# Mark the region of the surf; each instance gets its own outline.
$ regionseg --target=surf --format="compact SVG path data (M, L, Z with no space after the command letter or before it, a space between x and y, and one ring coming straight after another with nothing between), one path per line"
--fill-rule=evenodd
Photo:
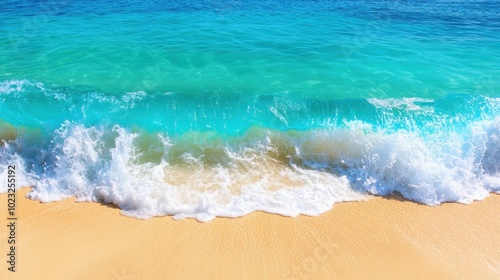
M318 215L332 208L335 203L367 199L371 195L387 196L398 194L409 200L429 205L438 205L445 202L469 203L483 199L493 192L500 192L500 138L499 99L475 95L451 94L440 98L332 99L276 95L246 96L201 95L197 98L177 93L161 93L133 92L115 95L92 89L49 86L39 82L23 80L1 82L2 138L0 168L3 176L8 165L15 164L19 169L20 185L33 187L28 198L48 202L73 197L77 200L110 203L120 207L125 215L141 218L170 215L177 219L191 217L205 222L216 217L239 217L254 211L263 211L287 216Z

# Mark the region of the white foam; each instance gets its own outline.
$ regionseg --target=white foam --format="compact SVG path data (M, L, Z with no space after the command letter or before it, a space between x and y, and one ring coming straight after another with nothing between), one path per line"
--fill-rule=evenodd
M24 88L27 84L31 84L29 81L25 80L6 80L8 81L4 81L0 82L0 94L9 94L17 92L22 92Z
M16 183L15 186L17 190L22 187L36 184L37 180L36 181L37 177L26 170L26 163L20 155L16 153L16 149L15 144L10 144L3 142L3 148L0 144L0 178L2 183L0 185L0 193L6 193L8 189L7 178L8 174L9 166L14 166Z
M418 134L401 131L389 133L372 129L369 125L360 122L350 123L347 129L330 131L312 131L301 133L289 133L265 130L250 131L240 139L225 141L190 142L186 139L173 139L164 135L152 136L161 146L152 148L154 153L160 148L161 160L145 160L150 148L139 148L140 136L116 125L110 132L105 127L92 127L66 122L56 132L55 145L45 152L56 155L47 172L24 171L23 183L35 186L27 197L47 202L75 196L78 201L100 201L114 204L121 208L124 214L140 218L156 216L173 215L175 219L190 218L207 221L217 216L236 217L258 210L289 216L322 214L338 202L365 199L367 194L386 195L397 192L409 199L431 205L449 201L465 203L485 198L490 192L500 192L499 162L500 138L500 118L493 121L472 123L466 135L436 135L436 139L423 139ZM21 167L27 165L20 152L7 144L0 152L9 158L1 162L0 170L5 177L5 162L14 162Z
M165 160L158 164L147 163L139 164L135 162L138 156L133 143L137 135L129 133L118 127L114 128L117 135L109 160L102 160L96 139L100 136L97 129L65 124L60 130L62 141L54 177L40 179L28 197L46 202L60 199L75 195L79 201L102 201L119 206L125 214L140 218L165 215L174 215L176 219L193 217L201 221L207 221L217 216L227 216L232 217L241 216L253 211L259 210L291 216L301 214L316 215L328 210L335 202L360 199L364 197L350 188L346 178L340 178L333 175L312 170L301 170L283 166L274 174L250 174L250 177L262 177L255 180L248 180L246 171L236 171L242 166L224 167L218 165L204 168L193 156L183 155L186 162L191 164L182 180L174 183L164 177L187 169L183 167L170 166ZM286 179L293 177L304 185L299 188L288 188L284 186L275 191L270 191L268 186L283 184L273 179ZM170 141L163 138L166 150L171 146ZM242 155L246 164L252 163L250 159Z
M343 168L350 179L354 188L378 195L386 195L398 192L409 199L431 205L435 205L448 201L456 201L466 203L486 197L489 193L484 187L480 176L474 172L475 164L470 159L443 153L446 148L454 147L457 143L431 146L416 134L401 131L396 133L386 134L379 132L368 132L357 130L351 130L336 136L335 145L333 146L328 159L315 159L313 163L320 163L332 168ZM341 162L342 166L338 166L336 162Z
M432 112L433 110L431 106L423 107L417 104L420 103L430 103L435 100L430 99L413 97L411 98L389 98L385 99L371 98L366 100L377 108L390 109L402 109L412 111L421 111Z

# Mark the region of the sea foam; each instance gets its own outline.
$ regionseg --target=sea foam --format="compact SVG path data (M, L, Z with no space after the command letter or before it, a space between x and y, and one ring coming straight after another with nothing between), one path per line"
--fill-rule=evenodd
M177 219L191 217L205 222L217 216L236 217L258 210L288 216L320 214L332 208L333 204L343 201L363 200L370 194L386 196L397 193L410 200L431 205L449 202L467 203L485 198L490 192L500 192L499 161L500 119L471 124L466 135L447 134L447 142L431 142L414 133L402 131L388 133L375 130L369 125L359 122L350 123L346 129L283 132L255 127L239 138L225 139L202 133L193 133L176 138L165 135L134 132L116 125L110 130L105 127L88 127L66 121L54 134L51 145L37 147L26 139L5 142L1 149L3 174L7 163L20 167L20 183L34 187L27 197L45 202L54 201L75 196L77 201L98 201L117 205L125 215L143 218L155 216L172 215Z
M191 217L205 222L217 216L236 217L255 211L264 211L288 216L317 215L331 209L334 203L367 199L371 195L385 196L399 194L409 200L430 205L452 202L468 203L485 198L491 192L500 192L500 99L475 95L453 94L434 99L427 98L355 99L321 99L283 95L201 95L197 97L173 92L168 94L138 91L121 94L108 94L86 87L65 88L26 80L0 82L0 108L2 112L0 123L0 173L4 179L8 165L16 165L19 186L32 186L29 198L47 202L73 197L78 201L95 201L114 204L126 215L142 218L170 215L177 219ZM0 192L6 192L6 184L1 184Z

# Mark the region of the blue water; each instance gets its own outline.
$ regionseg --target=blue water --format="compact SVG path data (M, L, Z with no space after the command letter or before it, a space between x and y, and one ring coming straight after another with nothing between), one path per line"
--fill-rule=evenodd
M47 2L6 0L0 8L0 161L0 173L5 177L8 164L18 166L21 185L34 187L28 197L44 201L52 201L74 196L78 201L97 201L116 204L128 215L143 218L173 214L174 218L194 217L203 221L219 216L240 216L258 210L293 216L300 214L316 215L328 210L337 202L362 199L368 195L388 195L397 193L410 200L431 205L447 202L471 203L500 190L500 3L496 1L245 1L241 0L167 1L55 1Z

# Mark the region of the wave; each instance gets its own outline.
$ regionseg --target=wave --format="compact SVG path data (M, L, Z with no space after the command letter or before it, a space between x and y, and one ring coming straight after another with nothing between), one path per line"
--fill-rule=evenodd
M240 134L255 125L277 130L297 130L345 128L347 123L354 121L362 121L381 129L395 131L401 129L420 132L456 129L466 126L470 121L490 119L500 113L500 98L495 98L472 94L452 94L433 99L425 98L388 98L384 99L368 98L348 98L338 99L319 96L313 97L297 93L286 92L254 94L231 92L199 92L193 93L163 92L148 92L140 91L121 93L105 93L89 87L62 87L24 80L0 81L0 108L3 119L17 126L42 126L48 131L54 131L66 120L82 123L88 127L105 123L110 125L117 124L129 128L135 126L149 131L166 132L173 134L181 134L190 131L213 131L217 133L231 136Z
M20 184L33 187L28 198L48 202L73 197L78 201L97 201L117 205L124 214L139 218L172 215L176 220L189 217L207 221L217 216L238 217L258 210L289 216L322 214L338 202L366 199L370 195L388 196L397 193L410 200L430 205L452 202L468 203L485 198L491 192L500 192L500 99L469 95L450 95L435 99L411 98L339 100L277 95L246 96L236 95L193 96L174 93L159 93L133 92L121 95L105 94L93 89L60 88L27 81L8 81L0 85L0 107L2 114L0 125L0 174L5 178L8 165L17 165ZM123 119L116 112L125 112L129 114ZM0 187L0 192L6 192L5 184Z

